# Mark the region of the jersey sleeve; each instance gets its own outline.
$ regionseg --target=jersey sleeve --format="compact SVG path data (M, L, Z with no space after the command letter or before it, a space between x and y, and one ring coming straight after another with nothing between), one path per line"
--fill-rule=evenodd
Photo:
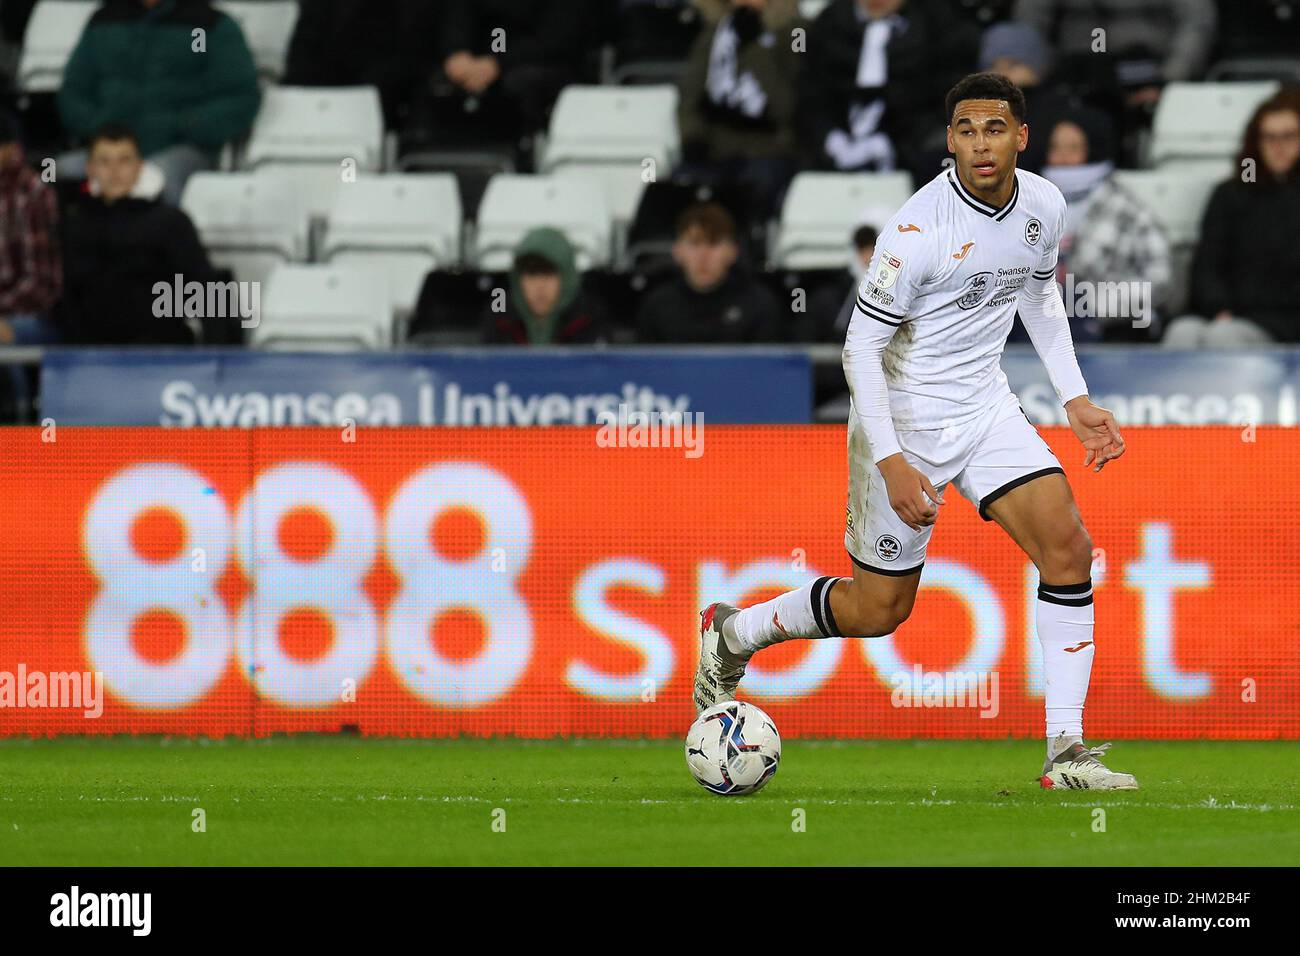
M934 236L927 236L925 228L905 219L906 208L883 228L866 275L860 284L843 351L843 365L853 401L853 413L857 415L871 447L872 460L877 463L899 452L900 448L893 422L883 364L884 352L898 327L909 319L909 312L934 272L933 260Z
M1054 219L1044 231L1046 242L1038 265L1032 275L1032 280L1043 282L1055 279L1059 256L1060 242L1065 230L1066 206L1064 198L1057 192L1059 202L1054 210Z
M1017 308L1022 322L1048 373L1059 400L1063 405L1075 397L1087 394L1087 386L1077 362L1068 317L1055 276L1060 241L1065 225L1065 201L1057 192L1059 201L1054 228L1043 237L1048 242L1037 269L1020 293Z
M871 262L858 290L857 307L868 317L897 328L907 318L909 310L934 272L933 253L935 237L926 235L929 231L900 215L886 225L879 236Z

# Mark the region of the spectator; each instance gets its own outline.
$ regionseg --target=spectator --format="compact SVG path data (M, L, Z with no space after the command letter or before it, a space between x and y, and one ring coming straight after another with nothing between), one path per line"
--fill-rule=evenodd
M794 132L795 84L799 55L793 51L791 31L798 21L795 0L695 0L708 25L696 41L680 84L679 124L685 162L677 173L703 183L734 182L751 190L764 216L771 216L796 169Z
M1145 0L1139 3L1128 0L1017 0L1012 18L1031 24L1065 56L1088 57L1103 53L1114 61L1121 80L1137 100L1156 101L1163 83L1198 79L1206 68L1215 38L1217 15L1214 0Z
M824 168L847 170L906 168L921 182L939 173L946 151L946 126L934 104L941 103L948 89L973 69L978 49L978 32L964 20L954 19L944 0L832 0L809 28L805 60L810 66L800 72L798 115L803 139L813 151L812 164Z
M193 344L195 335L182 316L160 317L155 314L155 285L161 281L171 287L179 274L183 283L218 280L187 214L159 200L164 178L157 167L144 161L132 130L109 124L92 137L89 152L87 193L67 205L63 233L66 290L60 312L68 338L89 344Z
M221 146L247 133L261 104L255 64L239 27L229 16L214 9L208 0L108 0L92 15L67 65L57 102L67 134L83 141L106 123L131 123L144 155L164 173L164 199L175 206L189 174L212 166ZM59 174L76 179L86 174L86 153L81 151L58 158Z
M738 264L739 250L734 219L721 204L709 202L688 207L679 218L672 255L681 273L646 295L638 315L639 338L645 342L680 343L731 343L776 341L780 334L779 308L773 296Z
M1049 143L1043 175L1061 190L1067 202L1066 227L1060 242L1057 270L1058 280L1065 284L1067 274L1073 277L1067 288L1066 304L1075 340L1124 339L1151 340L1160 329L1155 307L1167 300L1172 274L1172 257L1168 240L1143 203L1113 178L1115 167L1109 156L1109 128L1107 116L1083 108L1075 113L1073 120L1061 120L1048 134ZM1113 298L1105 290L1122 288L1126 296L1113 301L1130 304L1124 315L1103 315Z
M1164 85L1170 82L1195 80L1205 71L1215 40L1218 15L1212 0L1017 0L1013 17L1033 25L1052 43L1064 62L1060 71L1088 90L1090 103L1109 112L1122 132L1126 158L1135 159L1141 131L1149 127Z
M1045 161L1049 134L1058 122L1076 112L1080 106L1058 92L1048 83L1052 62L1050 47L1035 27L1027 23L1003 22L989 27L982 35L978 69L1003 75L1021 89L1026 99L1026 118L1030 131L1027 147L1017 160L1017 167L1033 172L1040 172ZM1101 159L1094 149L1094 158Z
M395 129L403 127L415 88L429 79L436 59L440 6L427 0L303 0L288 52L285 85L312 86L374 85L380 92L386 128Z
M446 0L443 71L450 82L467 96L482 102L481 109L498 113L504 104L513 115L504 123L527 137L545 127L551 107L561 88L579 77L588 37L587 4L578 0Z
M0 345L38 345L54 343L59 337L49 314L59 298L62 285L62 268L55 230L57 226L57 201L54 193L26 163L23 149L17 139L16 127L9 115L0 113ZM24 367L6 363L6 377L20 420L25 420L30 393Z
M848 324L853 312L857 289L870 266L878 236L878 230L874 225L862 224L856 228L852 237L852 246L848 264L841 275L817 288L809 295L807 311L790 336L793 341L809 342L842 341L847 331ZM888 213L876 220L882 222L890 217Z
M514 261L509 280L510 287L504 311L498 312L489 307L484 315L483 340L489 344L573 344L603 341L605 320L601 306L583 292L574 249L563 233L553 228L541 227L528 232L514 250Z
M1300 342L1300 247L1295 240L1300 233L1300 89L1283 89L1260 105L1248 123L1239 165L1244 174L1221 183L1211 197L1202 222L1200 241L1192 268L1192 304L1198 315L1179 318L1171 323L1163 343L1171 347L1235 347ZM1248 180L1244 170L1255 168L1255 176Z

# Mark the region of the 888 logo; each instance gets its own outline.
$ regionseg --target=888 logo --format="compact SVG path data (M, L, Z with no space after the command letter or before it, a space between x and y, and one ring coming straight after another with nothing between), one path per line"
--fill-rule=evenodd
M468 708L495 700L512 689L529 662L533 624L515 584L527 563L534 537L530 512L519 490L499 472L471 462L439 463L415 472L397 488L381 515L370 493L347 472L323 462L289 462L262 471L232 509L199 472L180 464L146 463L126 468L101 485L88 507L82 529L83 555L99 583L83 625L88 668L102 673L109 691L135 707L178 710L203 698L226 674L232 652L259 695L290 708L319 708L339 703L341 687L365 681L383 653L406 690L431 705ZM429 637L439 616L458 609L472 612L486 629L480 652L466 660L443 655ZM440 518L462 511L478 517L482 545L462 559L440 553L430 532ZM284 628L305 612L323 619L331 637L317 655L292 654L282 639ZM172 620L183 634L174 653L164 657L143 652L137 639L140 620L160 615ZM382 621L363 585L382 551L397 587ZM315 522L325 528L321 548L306 552L287 544L283 527L292 522ZM218 592L218 583L236 562L249 586L232 616ZM141 526L179 528L179 540L163 548L141 546Z

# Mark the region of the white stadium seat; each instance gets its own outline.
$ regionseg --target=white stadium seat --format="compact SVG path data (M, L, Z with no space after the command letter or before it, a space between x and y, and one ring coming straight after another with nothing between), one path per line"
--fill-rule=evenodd
M678 90L670 85L631 87L590 86L574 85L563 90L554 109L539 165L540 171L561 173L587 180L595 188L603 188L612 217L621 222L631 221L646 184L649 170L654 178L666 177L681 156L677 119Z
M1122 170L1115 173L1115 180L1142 202L1163 230L1171 246L1172 274L1169 301L1165 304L1171 315L1176 315L1185 308L1192 262L1205 208L1213 191L1226 177L1221 169L1215 172L1179 166L1154 170Z
M250 48L260 76L269 81L277 81L284 75L288 50L299 13L299 3L295 0L218 0L212 5L228 15L238 23Z
M772 261L778 269L814 269L837 268L847 265L851 257L852 234L859 225L868 224L880 228L913 194L911 178L907 173L836 173L804 172L795 177L786 195L772 250Z
M275 267L262 292L260 321L250 332L250 345L266 349L316 349L339 350L352 348L383 349L393 345L393 327L387 278L381 270L318 264L308 265L289 264Z
M1122 170L1115 173L1115 180L1143 203L1163 229L1172 246L1176 248L1194 246L1197 242L1204 210L1215 187L1226 178L1180 169L1160 170Z
M24 36L17 74L17 88L23 93L45 93L56 92L62 84L63 72L87 22L100 4L94 0L40 0L31 13Z
M264 91L262 105L252 129L242 163L245 168L263 170L274 168L293 174L313 216L325 216L332 207L336 189L351 172L375 171L381 167L383 148L383 121L378 89L367 87L271 87Z
M232 270L240 281L264 282L276 264L306 260L308 250L308 218L306 209L297 190L271 178L249 173L197 172L188 179L181 200L181 207L190 217L215 264Z
M327 221L321 259L336 265L366 265L384 269L389 277L395 307L413 311L426 274L433 269L443 269L459 264L462 220L461 200L455 175L443 174L387 174L365 175L339 188Z
M480 205L473 247L473 265L484 271L506 271L513 261L513 248L531 228L549 226L560 229L576 248L579 270L605 267L609 263L612 228L611 218L603 194L582 181L564 176L500 174L491 179Z
M1276 81L1229 83L1171 83L1163 91L1154 118L1149 157L1151 164L1161 168L1194 163L1203 169L1212 163L1230 164L1240 148L1245 128L1254 109L1280 87Z

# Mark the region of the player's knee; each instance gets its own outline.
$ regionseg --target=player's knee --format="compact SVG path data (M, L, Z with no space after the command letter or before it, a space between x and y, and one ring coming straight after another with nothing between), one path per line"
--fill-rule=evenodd
M915 595L893 595L883 596L873 595L859 599L855 604L853 619L851 627L852 633L846 632L845 636L856 637L878 637L893 633L907 620L913 608Z
M1076 521L1069 530L1045 548L1040 563L1040 575L1043 580L1053 583L1078 583L1090 577L1093 546L1091 537L1081 522Z

